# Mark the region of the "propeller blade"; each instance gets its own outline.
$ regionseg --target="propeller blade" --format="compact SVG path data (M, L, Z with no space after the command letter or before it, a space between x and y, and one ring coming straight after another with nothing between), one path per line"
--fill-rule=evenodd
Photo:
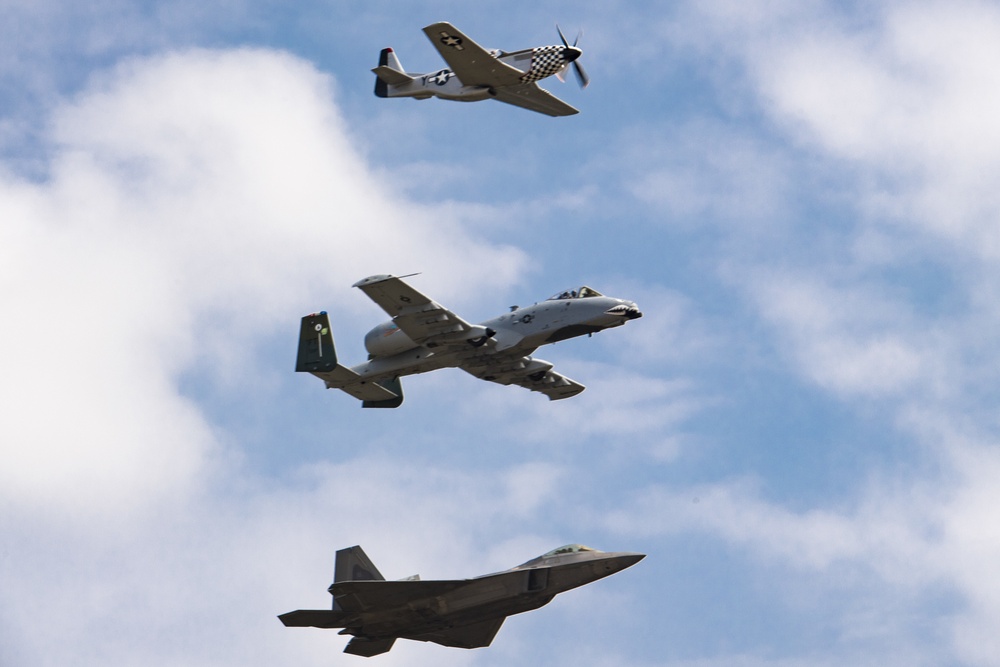
M556 77L560 82L565 83L566 81L565 74L565 70L561 70L555 74Z
M556 24L557 31L564 46L568 49L572 48L575 52L565 59L571 60L576 77L581 88L586 88L590 82L590 78L586 72L576 59L582 52L576 47L583 35L583 29L581 28L576 37L571 48L558 24ZM565 81L564 73L560 72L556 74L560 81Z
M556 24L557 30L558 33L564 46L569 46L569 45L558 24ZM574 45L575 47L575 42Z

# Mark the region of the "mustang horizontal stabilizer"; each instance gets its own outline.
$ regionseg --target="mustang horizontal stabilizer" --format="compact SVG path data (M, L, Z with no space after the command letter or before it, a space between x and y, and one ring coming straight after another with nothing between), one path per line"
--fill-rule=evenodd
M377 76L381 80L390 85L402 85L413 81L414 78L404 73L386 66L379 66L372 70Z

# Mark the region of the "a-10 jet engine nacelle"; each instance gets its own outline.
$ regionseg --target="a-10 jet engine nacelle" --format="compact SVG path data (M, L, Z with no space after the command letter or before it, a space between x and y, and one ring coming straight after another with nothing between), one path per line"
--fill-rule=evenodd
M364 338L364 344L370 358L387 357L416 348L419 345L410 338L392 321L387 321L377 326L367 333ZM496 334L495 330L479 325L472 325L469 330L435 336L432 341L426 342L426 347L433 348L446 343L466 342L474 347L479 347Z

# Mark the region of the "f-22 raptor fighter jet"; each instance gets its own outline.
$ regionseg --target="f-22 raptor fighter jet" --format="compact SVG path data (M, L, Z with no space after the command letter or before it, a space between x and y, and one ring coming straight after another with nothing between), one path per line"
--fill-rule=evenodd
M552 75L562 79L562 73L571 63L581 86L585 87L590 79L577 60L583 52L577 45L579 38L570 46L557 26L562 45L543 46L510 52L485 49L449 23L441 22L424 27L424 31L450 68L424 74L406 73L392 48L382 49L378 66L372 70L377 76L375 94L379 97L412 97L418 99L439 98L456 101L476 101L493 99L551 116L564 116L576 114L578 110L538 86L536 82Z
M371 330L364 338L369 360L350 369L338 364L328 315L325 311L302 317L296 371L310 373L325 381L326 387L340 389L363 401L363 407L397 408L404 400L399 377L449 367L457 367L481 379L507 385L513 384L545 394L552 400L567 398L584 391L584 386L552 370L554 364L528 356L539 346L622 325L643 315L634 302L605 296L587 286L563 291L540 303L523 308L513 307L509 313L474 325L409 286L398 277L377 274L354 284L393 318Z
M288 627L344 628L339 634L354 635L345 649L346 653L369 657L389 651L397 638L431 642L450 647L475 648L489 646L507 616L533 610L550 602L556 594L587 584L625 569L644 558L644 554L624 552L604 553L576 543L556 549L509 570L472 579L421 581L417 575L401 581L386 581L359 546L337 551L334 582L328 589L333 597L332 610L297 610L280 615L279 619Z

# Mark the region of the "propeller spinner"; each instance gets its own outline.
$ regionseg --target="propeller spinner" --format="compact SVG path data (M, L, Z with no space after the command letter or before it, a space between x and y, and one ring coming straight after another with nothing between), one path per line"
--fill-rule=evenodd
M585 88L589 85L590 79L583 67L577 60L582 54L582 50L577 47L578 42L583 33L582 28L579 32L572 45L569 44L557 23L557 31L564 46L563 57L572 64L575 75L581 88ZM563 80L561 75L559 79Z

